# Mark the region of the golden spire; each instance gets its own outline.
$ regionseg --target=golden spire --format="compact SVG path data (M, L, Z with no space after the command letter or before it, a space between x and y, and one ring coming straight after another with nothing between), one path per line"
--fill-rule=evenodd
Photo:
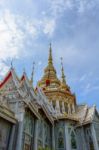
M61 70L62 74L61 79L62 77L62 83L66 85L66 81L64 71L63 62L63 58L61 56Z
M44 74L40 81L39 81L38 85L42 86L43 88L43 86L48 87L48 85L52 85L49 87L56 86L60 86L60 82L58 78L57 77L56 71L53 64L52 52L52 48L50 43L49 51L48 62L47 66L44 70Z
M34 72L34 68L35 62L33 62L33 64L31 76L31 84L33 84L33 80Z
M48 64L51 65L53 64L52 53L51 42L50 44L49 53Z

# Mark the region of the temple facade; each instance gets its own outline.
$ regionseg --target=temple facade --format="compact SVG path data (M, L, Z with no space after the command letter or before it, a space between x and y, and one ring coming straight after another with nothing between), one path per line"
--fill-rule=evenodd
M95 105L89 108L87 104L79 105L77 103L76 96L71 91L70 87L69 87L65 78L63 63L61 61L61 79L58 79L56 71L53 62L51 45L50 44L48 62L47 66L44 70L44 74L42 78L38 82L36 88L33 87L33 71L32 74L31 79L28 78L26 72L24 71L22 76L20 79L17 75L14 68L12 66L9 70L2 81L0 83L0 150L99 150L99 114L97 110Z

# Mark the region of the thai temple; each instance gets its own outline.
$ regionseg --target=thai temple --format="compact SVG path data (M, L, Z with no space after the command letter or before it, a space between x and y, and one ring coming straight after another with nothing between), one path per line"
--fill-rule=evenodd
M95 105L89 108L87 104L78 105L75 94L72 93L70 87L69 87L65 78L63 63L61 61L61 79L58 78L53 62L52 51L51 44L49 48L48 64L44 70L44 74L42 78L38 82L36 88L33 87L33 70L31 75L31 79L29 79L25 71L24 71L20 79L12 65L2 81L0 83L0 150L99 150L99 114L97 110Z

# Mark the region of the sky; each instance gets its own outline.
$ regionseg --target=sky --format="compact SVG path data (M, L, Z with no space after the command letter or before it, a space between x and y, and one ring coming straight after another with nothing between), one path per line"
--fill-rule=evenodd
M11 66L11 60L13 63L13 65L20 78L22 74L24 69L24 67L29 78L31 77L32 65L35 61L34 86L36 86L37 81L41 79L44 69L47 64L49 47L49 43L52 42L53 56L53 60L55 68L56 68L58 77L61 78L61 66L60 57L63 57L64 68L67 82L70 87L72 92L76 94L78 104L83 104L87 103L89 106L96 105L99 111L99 0L37 0L0 0L0 79L2 80L7 72Z

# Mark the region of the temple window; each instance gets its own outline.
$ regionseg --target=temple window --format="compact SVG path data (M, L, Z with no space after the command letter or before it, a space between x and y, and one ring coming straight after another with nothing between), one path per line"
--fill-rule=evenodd
M77 149L77 148L76 138L74 132L72 130L71 135L71 148L73 149Z
M23 141L23 145L24 149L26 149L30 150L33 146L32 139L33 139L34 131L34 119L30 111L26 111L26 112L24 120L24 132Z
M68 113L68 104L65 102L64 104L65 112Z
M50 128L48 124L46 123L44 123L44 141L45 147L49 147L50 145Z
M45 122L44 127L44 135L45 141L44 141L47 146L48 143L48 133L47 128L47 124Z
M63 149L64 149L64 133L62 128L60 128L58 132L58 148Z
M38 123L38 149L41 149L39 148L43 146L43 120L39 120Z
M88 128L86 131L88 139L90 150L94 150L94 146L91 133L90 129Z

